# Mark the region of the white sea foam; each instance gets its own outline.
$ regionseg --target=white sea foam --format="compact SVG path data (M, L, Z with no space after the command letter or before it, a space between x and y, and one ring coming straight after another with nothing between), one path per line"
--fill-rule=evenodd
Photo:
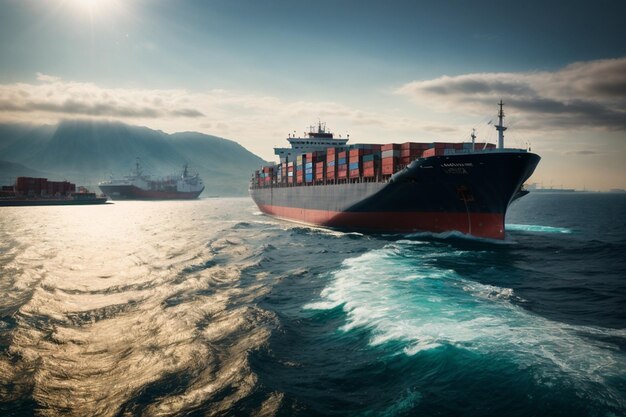
M539 233L553 233L570 234L573 232L572 229L567 228L550 226L538 225L516 224L506 224L506 230L513 231L517 231Z
M402 353L412 355L446 345L491 355L506 355L522 368L532 369L540 380L550 384L555 378L593 383L603 383L608 377L624 377L626 360L614 345L597 340L605 336L616 338L626 338L626 331L571 325L553 321L533 314L513 303L514 293L512 289L483 284L463 278L454 271L438 268L435 259L442 256L464 256L463 252L429 253L423 250L417 255L401 254L401 241L345 261L342 268L334 273L330 284L321 292L321 300L310 304L305 308L322 310L342 305L347 315L347 322L340 330L347 331L357 328L369 328L372 334L370 344L374 346L392 341L403 342Z

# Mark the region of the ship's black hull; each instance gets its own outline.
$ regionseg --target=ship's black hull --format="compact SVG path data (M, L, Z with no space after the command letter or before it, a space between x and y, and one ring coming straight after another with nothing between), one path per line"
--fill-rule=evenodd
M289 186L283 185L250 189L251 196L263 212L274 216L306 223L342 229L379 232L456 231L477 236L500 239L504 237L504 220L508 206L518 193L521 186L532 174L540 159L538 155L526 152L512 151L500 151L430 157L416 160L405 169L393 175L389 181L371 182L354 182L330 184Z

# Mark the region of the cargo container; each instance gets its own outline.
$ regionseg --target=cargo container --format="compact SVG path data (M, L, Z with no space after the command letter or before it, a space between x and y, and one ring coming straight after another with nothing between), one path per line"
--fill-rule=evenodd
M445 148L435 148L428 149L423 152L423 157L425 158L440 155L444 155L446 150Z
M314 176L316 181L323 181L325 178L325 161L321 161L316 163Z
M400 144L391 143L389 144L385 144L381 146L381 151L383 152L391 150L400 150L401 146Z
M338 164L337 177L339 179L346 179L348 176L348 166L345 164L340 164L339 166Z

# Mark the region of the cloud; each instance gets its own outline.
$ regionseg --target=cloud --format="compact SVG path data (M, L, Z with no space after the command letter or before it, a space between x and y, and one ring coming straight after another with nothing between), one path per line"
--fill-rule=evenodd
M460 75L454 77L444 76L430 80L410 82L397 89L396 94L406 96L414 101L442 111L478 115L495 112L497 101L503 99L506 105L506 113L515 114L521 122L515 127L538 130L549 128L563 130L591 127L611 131L626 131L626 58L573 63L555 72L501 73L480 73Z
M48 83L61 81L62 80L58 77L53 76L37 72L36 75L37 80L42 82L46 82Z
M569 151L565 152L565 154L570 155L596 155L602 153L600 152L589 150L579 150L577 151Z
M179 90L165 90L109 89L101 87L91 83L84 83L65 81L58 77L37 73L36 77L40 84L29 84L23 83L0 85L0 112L24 113L62 118L84 116L129 119L152 119L166 117L198 118L204 116L202 112L188 106L187 92Z

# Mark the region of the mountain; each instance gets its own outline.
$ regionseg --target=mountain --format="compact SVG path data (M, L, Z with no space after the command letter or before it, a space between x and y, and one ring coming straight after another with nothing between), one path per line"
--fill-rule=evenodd
M48 172L40 171L30 168L18 163L11 162L0 160L0 185L7 185L11 184L13 180L17 175L14 174L18 172L20 176L39 177L51 177L55 175Z
M138 157L144 171L154 176L163 176L181 172L183 164L188 163L190 171L199 173L205 184L205 195L235 196L247 194L247 186L251 173L266 162L233 141L214 136L193 132L169 134L152 129L115 122L89 121L64 121L55 126L39 126L8 124L0 125L0 178L6 184L9 177L32 176L32 172L43 171L52 179L67 179L82 185L94 185L110 176L119 177L130 173Z

